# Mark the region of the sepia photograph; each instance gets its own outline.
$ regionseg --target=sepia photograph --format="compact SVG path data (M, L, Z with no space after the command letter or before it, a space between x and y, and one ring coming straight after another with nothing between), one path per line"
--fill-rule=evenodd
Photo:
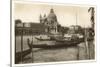
M65 4L49 3L45 3L39 2L39 3L23 1L19 2L14 1L12 7L13 7L12 10L13 14L12 15L12 59L15 65L16 64L27 64L31 63L32 64L39 63L58 62L62 62L67 61L65 62L74 61L93 60L95 60L96 51L95 50L95 45L96 47L95 40L95 28L96 18L95 20L96 14L96 10L95 6L89 5L81 5Z

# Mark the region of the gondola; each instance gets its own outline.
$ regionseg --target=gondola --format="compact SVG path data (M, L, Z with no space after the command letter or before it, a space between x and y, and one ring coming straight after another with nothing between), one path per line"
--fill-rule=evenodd
M76 40L78 41L74 41L68 42L70 41L66 42L68 41L64 42L57 42L56 40L56 43L52 45L53 44L49 45L44 43L45 44L39 44L29 43L29 38L28 40L28 45L32 48L57 48L61 47L74 46L78 46L76 45L82 42L83 41L80 41Z

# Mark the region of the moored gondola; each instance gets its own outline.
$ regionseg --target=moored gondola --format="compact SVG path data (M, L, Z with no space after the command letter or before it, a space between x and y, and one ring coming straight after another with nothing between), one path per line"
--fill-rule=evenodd
M58 40L56 40L55 44L50 44L49 45L45 43L42 43L42 44L34 44L34 43L29 43L29 41L28 41L28 44L31 48L59 48L59 47L67 47L67 46L77 46L77 44L81 43L81 42L83 42L83 39L77 40L77 41L75 41L73 40L73 41L58 41ZM29 40L29 39L28 39Z

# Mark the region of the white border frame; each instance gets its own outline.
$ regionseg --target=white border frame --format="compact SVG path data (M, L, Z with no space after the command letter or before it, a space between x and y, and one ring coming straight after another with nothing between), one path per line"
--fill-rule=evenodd
M40 2L34 1L30 1L24 0L26 1L22 0L24 1L15 1L17 0L11 2L12 5L11 6L11 66L27 66L38 65L42 65L55 64L59 64L72 63L73 64L74 63L87 62L96 62L97 58L97 54L96 51L97 53L96 47L97 49L97 44L96 40L97 42L96 36L97 38L96 34L97 36L96 28L97 30L96 26L97 28L96 24L98 24L96 22L97 18L96 20L97 16L97 6L95 5L91 5L83 4L79 5L81 4L73 4L65 3L61 3L47 2ZM15 59L14 61L15 55L15 39L14 30L15 32L14 25L15 27L14 22L14 18L13 17L14 13L14 9L13 11L14 7L14 3L27 3L25 4L29 3L33 4L31 3L36 4L42 4L51 5L55 5L68 6L74 6L85 7L89 6L88 7L90 6L91 8L92 6L95 7L95 11L96 9L95 14L96 14L95 19L95 35L96 33L95 38L95 59L93 60L83 60L75 61L77 60L73 61L67 61L53 62L39 63L34 63L20 64L15 64Z

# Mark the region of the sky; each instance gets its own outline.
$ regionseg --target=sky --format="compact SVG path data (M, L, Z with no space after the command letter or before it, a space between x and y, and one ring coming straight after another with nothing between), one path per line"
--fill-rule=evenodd
M83 7L79 6L70 6L66 5L68 6L64 5L56 5L42 4L28 3L14 3L14 19L20 19L23 21L21 22L26 22L27 23L32 22L39 23L39 19L40 13L43 17L45 13L48 17L49 12L50 14L50 9L53 8L54 9L54 13L56 14L59 25L60 24L63 26L67 26L76 25L76 24L81 26L84 27L85 26L86 27L90 27L91 26L90 17L90 13L88 11L89 7L84 6L86 7L81 6Z

